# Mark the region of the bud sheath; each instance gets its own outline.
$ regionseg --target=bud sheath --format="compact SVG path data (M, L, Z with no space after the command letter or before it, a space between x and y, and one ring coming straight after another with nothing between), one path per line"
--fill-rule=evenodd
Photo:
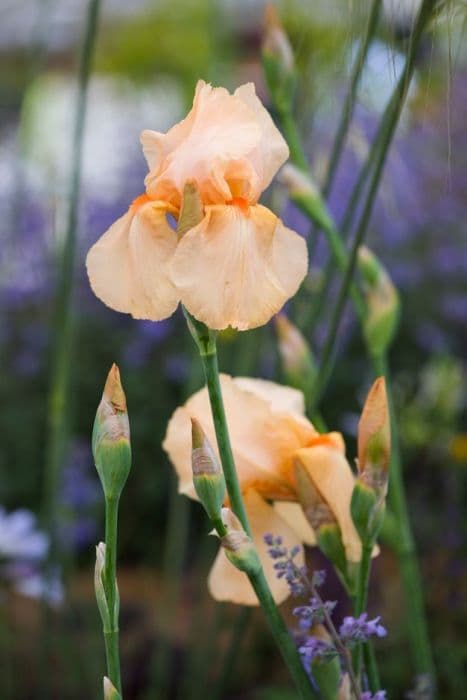
M192 461L193 481L196 492L209 518L213 521L218 521L221 517L221 509L225 498L226 488L223 472L219 461L200 424L197 420L192 418Z

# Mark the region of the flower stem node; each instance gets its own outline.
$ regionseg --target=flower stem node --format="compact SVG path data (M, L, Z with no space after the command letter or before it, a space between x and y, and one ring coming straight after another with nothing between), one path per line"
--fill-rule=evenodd
M363 283L363 290L367 304L367 314L363 325L364 335L370 354L375 357L380 357L389 349L397 329L400 311L400 303L398 293L389 275L376 256L365 246L361 246L358 255L358 264Z
M221 544L229 561L238 569L250 575L256 575L261 569L261 565L256 548L252 540L243 529L241 523L232 511L227 508L222 508L222 520L228 532L220 538Z
M95 464L99 475L106 500L118 500L125 484L131 467L131 452L129 423L125 395L121 383L118 367L114 364L109 372L101 401L98 407L94 423L92 439L92 446Z
M104 700L121 700L121 696L118 692L115 687L110 680L106 677L104 677L103 684L103 690Z
M196 419L192 418L192 459L193 481L196 492L209 518L215 522L221 519L221 511L226 492L226 487L224 475L218 459L200 424Z
M291 111L296 84L296 74L293 53L288 37L280 21L275 7L267 5L265 15L265 27L262 45L262 62L267 85L274 102L278 109L282 111Z
M371 545L376 539L384 521L385 513L385 500L372 489L359 479L356 484L352 493L351 508L351 513L354 524L363 544Z

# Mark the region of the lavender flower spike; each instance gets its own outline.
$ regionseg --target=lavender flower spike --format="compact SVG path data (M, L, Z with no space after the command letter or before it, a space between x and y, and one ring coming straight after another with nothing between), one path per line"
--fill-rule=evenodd
M369 614L363 613L357 618L350 616L345 617L340 627L339 632L342 639L345 643L355 643L366 642L372 636L382 637L386 636L387 632L383 625L381 625L379 616L371 620L367 620ZM381 700L377 698L376 700Z

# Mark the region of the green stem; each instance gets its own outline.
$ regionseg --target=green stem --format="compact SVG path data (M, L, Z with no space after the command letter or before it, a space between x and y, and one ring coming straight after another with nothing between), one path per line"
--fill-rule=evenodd
M245 531L251 536L251 532L237 476L228 430L219 378L215 334L191 317L185 310L191 332L198 346L205 374L218 447L232 509L239 519ZM257 573L248 575L250 582L257 596L277 645L302 698L315 699L316 695L308 679L296 649L275 603L262 568Z
M381 4L381 0L373 0L364 37L361 42L359 50L353 66L349 89L342 110L339 124L333 146L326 175L323 186L323 192L324 198L327 198L332 186L333 180L342 152L352 117L356 100L358 87L368 51L376 29Z
M116 574L118 512L118 499L106 499L105 506L105 563L103 580L110 621L110 628L104 630L108 676L120 695L122 694L121 687L119 648L119 629L118 625L119 605Z
M369 687L372 693L376 693L381 687L376 659L372 642L369 641L363 645L363 654L365 667L368 680Z
M96 40L100 0L89 0L84 38L80 59L78 77L78 93L75 109L72 150L72 170L69 184L67 221L61 260L56 298L54 329L55 335L48 412L48 437L46 449L45 477L42 508L44 520L51 536L50 556L53 558L56 548L55 524L57 507L56 496L63 457L69 402L68 398L69 390L70 371L72 363L72 300L78 207L81 185L82 157L82 149L86 111L88 86Z
M391 454L389 488L388 500L397 521L399 534L399 543L397 549L407 607L410 611L409 623L407 629L417 673L427 675L430 679L433 689L433 697L436 691L436 679L429 634L426 622L423 595L423 584L417 559L416 549L409 516L403 479L402 467L392 389L386 356L375 357L375 366L379 375L385 376L391 423Z
M372 543L368 543L362 542L362 558L360 564L357 590L354 608L354 616L358 617L365 611L367 604L369 582L371 567L371 560L373 547ZM355 653L355 662L357 677L360 679L362 663L363 645L358 643Z
M290 109L279 108L276 104L276 110L284 137L289 147L291 160L297 167L306 172L309 170L309 164L306 158L299 131L294 117Z

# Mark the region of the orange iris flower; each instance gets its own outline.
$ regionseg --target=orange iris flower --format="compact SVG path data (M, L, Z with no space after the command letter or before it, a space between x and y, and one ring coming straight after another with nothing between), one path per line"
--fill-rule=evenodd
M289 154L287 145L255 93L253 84L242 85L231 95L225 88L214 88L200 80L196 88L193 106L187 117L164 134L148 130L142 132L141 140L149 171L145 181L146 193L134 201L127 213L115 222L90 250L87 257L87 269L93 291L108 307L140 319L161 320L171 315L181 301L192 315L213 329L234 328L244 330L265 324L297 290L308 270L305 240L288 228L269 210L257 203L259 198ZM180 211L184 187L189 180L196 183L205 210L201 222L180 237L168 223L167 214L177 217Z
M290 594L285 579L278 579L263 539L266 532L282 536L285 546L292 547L298 545L301 549L296 563L303 564L303 544L316 544L316 537L298 502L294 472L294 463L297 458L306 469L315 487L340 526L344 548L349 562L358 562L361 557L361 544L350 515L350 502L355 478L345 456L344 441L339 433L319 434L304 415L304 397L300 391L264 380L232 377L221 375L222 390L236 467L254 540L275 600L280 603ZM170 420L163 445L178 474L180 492L196 500L191 464L191 417L198 420L212 445L217 445L207 391L204 387L188 399L184 406L177 409ZM257 605L257 598L246 576L232 565L220 550L209 575L208 585L214 599L248 605Z

